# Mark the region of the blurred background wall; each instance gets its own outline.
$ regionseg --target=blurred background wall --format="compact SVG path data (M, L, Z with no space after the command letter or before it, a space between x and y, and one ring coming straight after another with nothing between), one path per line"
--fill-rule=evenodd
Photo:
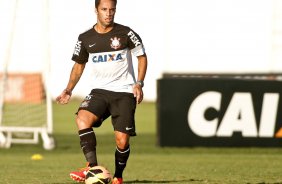
M145 0L141 1L133 0L118 0L115 22L129 26L141 36L145 46L149 61L149 65L144 87L145 101L156 101L156 80L162 77L162 73L194 73L198 74L209 73L281 73L282 69L282 2L278 0L168 0ZM94 12L94 0L0 0L0 72L4 71L4 66L9 60L9 70L17 72L19 70L29 72L36 71L40 68L49 68L50 76L51 95L54 99L65 88L73 62L71 58L78 35L93 26L96 21L96 16ZM88 69L73 92L73 96L84 97L90 90L87 84L87 77Z

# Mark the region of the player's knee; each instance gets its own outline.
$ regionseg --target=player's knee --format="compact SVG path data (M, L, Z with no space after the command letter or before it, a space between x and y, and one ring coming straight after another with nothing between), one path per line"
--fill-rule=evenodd
M84 110L80 110L77 114L76 121L77 127L78 125L79 130L87 128L91 128L93 124L94 121L95 123L98 119L98 117L90 112Z
M123 133L124 134L120 134L116 135L116 144L118 148L123 149L127 148L129 144L129 137L128 135Z
M78 115L76 118L76 124L79 130L86 129L86 128L90 128L91 127L91 123L87 122L86 120L82 118Z
M117 143L117 147L120 149L124 149L128 147L129 144L130 143L121 141Z

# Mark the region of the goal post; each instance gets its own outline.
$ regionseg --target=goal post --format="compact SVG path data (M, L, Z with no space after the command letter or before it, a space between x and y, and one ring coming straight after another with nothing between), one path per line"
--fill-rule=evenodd
M5 3L0 9L4 17L12 22L9 27L4 28L5 30L1 32L5 37L5 42L6 48L0 49L3 53L4 57L0 57L0 147L5 148L10 148L12 144L36 144L40 143L40 137L41 137L44 149L51 150L56 146L52 136L53 130L52 101L49 88L50 84L49 79L50 67L49 29L48 0L41 1L31 0L26 1L12 0ZM32 4L33 11L30 10Z

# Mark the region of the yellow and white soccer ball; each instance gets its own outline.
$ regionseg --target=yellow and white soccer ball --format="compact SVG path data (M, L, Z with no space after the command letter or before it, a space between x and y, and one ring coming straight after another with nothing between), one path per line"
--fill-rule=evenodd
M112 180L112 176L109 171L105 168L101 166L94 166L96 167L91 167L88 171L86 175L85 182L85 184L109 184Z

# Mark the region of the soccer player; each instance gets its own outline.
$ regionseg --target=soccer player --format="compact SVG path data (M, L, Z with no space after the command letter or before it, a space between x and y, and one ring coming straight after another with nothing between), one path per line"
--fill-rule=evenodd
M128 27L114 22L117 0L95 0L95 12L97 16L97 23L89 30L79 35L72 58L75 62L71 71L69 81L66 87L63 91L56 99L59 104L66 104L69 102L72 92L79 80L86 66L91 68L92 73L88 80L92 88L90 94L86 96L78 109L76 119L81 148L85 156L88 166L84 170L70 173L71 178L76 181L81 182L85 181L85 174L89 168L98 165L96 153L96 138L95 133L92 127L99 127L105 119L111 116L112 123L114 130L116 146L115 155L115 171L112 184L123 184L123 172L130 154L130 143L129 145L130 136L135 136L135 114L136 104L142 103L143 97L143 93L142 89L147 67L147 58L142 41L138 34ZM137 57L138 63L138 73L136 77L133 68L132 55Z

